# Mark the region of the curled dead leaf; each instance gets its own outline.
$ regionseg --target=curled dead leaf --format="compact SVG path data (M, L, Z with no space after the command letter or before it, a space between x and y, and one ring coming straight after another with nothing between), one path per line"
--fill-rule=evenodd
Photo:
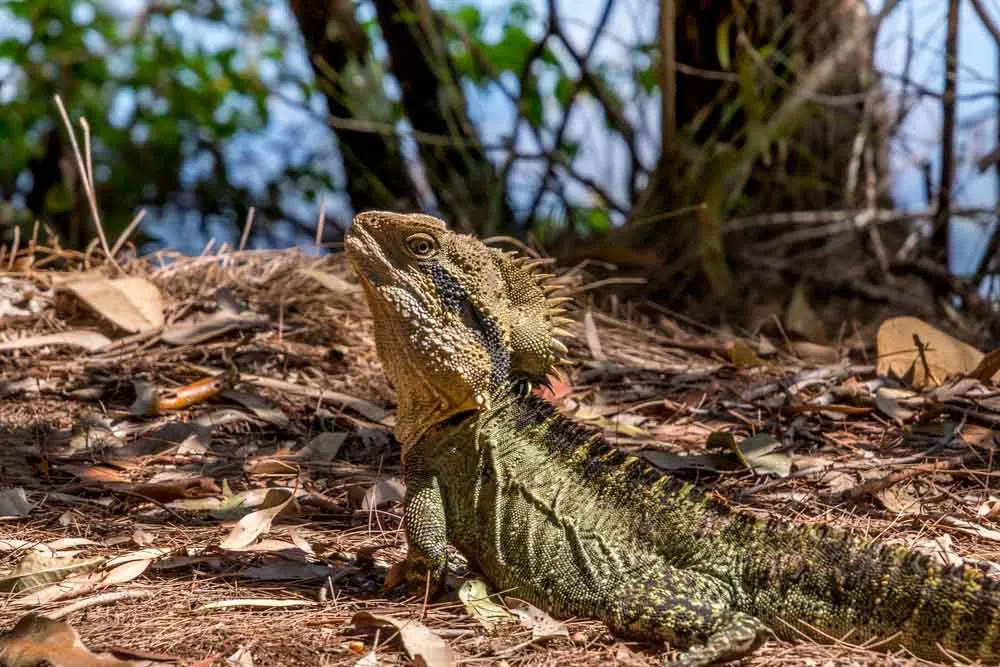
M508 603L512 611L520 620L522 625L531 630L533 641L541 641L553 638L570 636L568 630L563 623L553 618L549 614L525 601L509 598Z
M83 644L75 630L66 622L33 615L28 615L21 618L11 630L0 635L0 665L7 667L33 667L44 664L54 667L130 667L148 663L138 663L119 659L111 655L93 653Z
M228 536L221 542L220 547L229 550L242 550L249 546L261 535L269 530L274 519L293 501L295 494L291 489L275 488L269 490L262 504L263 509L251 513L243 517L233 528Z
M472 579L464 582L458 592L458 596L468 614L477 619L488 623L494 621L508 621L516 618L512 613L491 599L486 583L479 579Z
M877 371L879 375L893 375L917 387L941 384L948 376L973 373L985 356L978 349L953 337L920 319L906 316L893 318L885 321L879 327L876 340L878 358Z
M447 643L423 624L413 620L400 620L388 615L376 615L366 611L355 613L351 620L352 625L359 627L372 626L391 627L398 631L400 639L406 652L412 660L422 659L428 667L452 667L457 664L454 653Z
M160 291L152 282L140 277L127 277L118 279L93 278L69 282L57 288L58 292L68 294L80 300L99 315L121 329L130 333L136 333L162 327L164 323L163 302Z

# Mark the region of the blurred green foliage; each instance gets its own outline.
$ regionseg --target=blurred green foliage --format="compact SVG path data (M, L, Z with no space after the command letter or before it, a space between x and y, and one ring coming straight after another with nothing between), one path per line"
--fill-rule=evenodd
M501 193L518 226L553 244L566 231L587 239L609 233L623 220L666 219L660 214L716 198L696 225L693 217L644 227L638 232L703 257L710 245L721 256L720 220L735 215L800 207L819 208L840 197L843 163L795 135L806 122L821 127L813 106L776 124L770 120L809 58L777 48L795 22L788 16L749 38L753 22L736 17L727 2L716 2L690 55L708 76L690 76L679 83L676 143L668 161L660 160L659 105L660 73L656 2L634 7L609 0L599 15L582 22L571 14L549 17L543 3L516 0L482 9L478 0L434 1L434 36L445 48L414 50L412 58L442 59L428 68L458 82L457 90L438 90L441 126L455 129L450 136L407 135L415 114L399 91L429 84L405 80L407 67L394 70L379 28L404 23L423 31L417 0L348 3L337 6L273 0L7 0L0 8L0 230L16 221L26 233L37 218L54 228L66 244L79 245L92 237L69 146L51 99L58 92L74 117L90 120L98 200L109 236L115 236L142 207L147 209L148 230L168 243L204 241L211 235L236 236L250 206L256 207L255 232L286 226L279 244L311 236L321 198L337 198L326 214L346 222L355 192L375 192L381 202L461 202L454 190L483 170L484 154L498 174L488 185ZM428 161L419 141L456 146L473 144L477 133L487 150L462 152L463 160ZM836 108L837 147L850 145L838 136L855 134L850 108ZM629 12L633 33L623 39L610 28L615 12ZM347 132L385 136L385 143L349 143ZM278 136L294 113L310 130ZM352 188L346 179L381 178L377 188ZM473 216L478 231L497 229L496 222ZM468 131L457 105L466 105L475 127ZM385 23L386 6L398 13ZM378 171L391 161L398 169Z
M134 12L118 9L119 3L81 0L10 0L0 5L0 203L0 222L30 225L36 218L56 228L65 243L85 243L93 235L73 173L75 166L65 130L59 122L52 96L60 94L73 121L85 116L91 128L94 171L98 198L108 235L117 235L142 206L151 209L149 218L180 226L193 215L205 227L214 222L240 223L250 205L258 204L271 218L282 215L275 194L297 178L300 192L307 198L331 183L329 174L308 172L289 164L253 189L239 171L256 167L232 150L233 139L262 131L269 123L269 94L284 82L297 79L284 61L284 43L288 36L275 31L268 13L274 3L250 0L131 4Z

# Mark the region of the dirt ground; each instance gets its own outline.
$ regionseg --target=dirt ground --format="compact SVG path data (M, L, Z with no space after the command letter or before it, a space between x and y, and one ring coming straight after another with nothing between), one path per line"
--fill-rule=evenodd
M10 628L29 612L59 618L74 628L85 646L142 664L172 661L187 665L388 665L409 663L396 631L383 627L376 634L351 620L364 611L427 627L453 651L459 664L536 665L655 665L665 647L617 639L595 620L569 620L550 638L533 639L539 627L522 621L489 622L473 617L454 593L440 602L383 593L383 577L406 553L400 525L400 459L391 431L394 398L375 357L367 308L339 254L319 258L304 252L226 252L193 257L162 254L131 261L122 270L134 283L123 287L110 267L88 268L85 256L56 256L47 266L12 264L0 279L0 516L0 628ZM790 353L779 341L763 342L757 332L716 330L640 304L622 305L571 271L566 288L579 296L569 364L545 394L568 413L673 474L689 477L734 507L799 522L824 521L925 551L947 562L1000 563L1000 503L992 492L994 429L1000 414L995 391L970 386L880 392L871 335ZM834 644L771 641L745 665L897 665L926 663L853 645L848 636ZM455 587L468 575L458 560ZM331 275L323 285L308 270ZM51 576L29 584L26 573Z

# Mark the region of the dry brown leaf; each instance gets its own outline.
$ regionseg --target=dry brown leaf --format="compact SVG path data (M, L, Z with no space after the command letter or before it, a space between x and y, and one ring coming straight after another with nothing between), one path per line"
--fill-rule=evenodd
M811 341L818 342L825 340L825 332L821 320L810 306L806 293L805 283L801 281L795 285L791 299L786 309L784 318L786 330L800 335Z
M139 483L104 483L104 487L113 491L117 490L124 491L164 503L186 498L201 498L218 496L222 494L222 490L213 479L205 477L194 477L196 478L166 480L157 482Z
M911 385L917 387L941 384L948 376L969 374L978 367L984 356L982 352L915 317L904 316L886 320L880 325L877 336L877 371L879 375L892 375L905 379L912 374ZM914 339L915 335L925 348L922 355Z
M157 548L145 548L117 556L107 561L104 565L104 569L115 568L126 563L131 563L139 561L152 561L158 559L171 553L173 549L165 547L159 547ZM125 576L127 573L123 571L116 574L117 577ZM125 583L116 580L112 583Z
M248 462L246 469L247 473L253 475L294 475L298 473L298 468L290 463L279 459L271 458L267 458Z
M44 664L54 667L129 667L148 664L121 660L108 654L95 654L85 647L75 630L66 622L28 614L19 620L14 628L0 636L0 665L7 667L33 667Z
M293 460L319 462L329 462L333 460L343 445L347 437L347 432L321 432L314 437L301 449L292 455Z
M314 550L307 540L302 536L298 527L294 526L290 526L287 530L289 538L293 544L305 553L312 555L314 554Z
M950 534L945 533L937 536L925 538L920 540L912 545L912 548L919 553L924 553L943 565L950 566L958 566L963 564L963 560L957 553L954 548L954 543Z
M61 463L56 466L57 470L71 474L84 482L97 483L101 484L118 482L119 483L129 483L129 478L116 470L107 466L78 464L74 463Z
M356 626L388 626L397 630L406 653L415 661L420 657L428 667L452 667L457 664L456 658L453 651L447 643L421 623L411 620L400 620L388 615L376 615L366 611L355 613L350 622Z
M536 641L559 637L569 637L569 632L565 625L553 618L549 614L525 601L507 597L507 603L513 613L517 615L523 626L531 630L532 634L532 639Z
M98 314L118 327L130 333L136 333L162 327L164 323L163 302L160 291L152 282L140 277L127 277L117 279L97 278L74 281L61 286L60 290L71 294L82 301Z
M37 606L51 602L75 597L105 587L129 582L141 575L147 569L154 559L149 558L122 562L116 558L120 564L106 569L86 574L75 575L31 593L19 597L10 602L10 606Z
M983 358L974 370L970 373L970 377L980 380L982 382L986 382L993 378L1000 378L1000 348L989 351Z
M33 549L24 556L14 570L0 576L0 591L19 593L30 591L61 581L71 576L92 571L104 564L105 558L97 557L82 559L69 556L55 556L49 548L45 551Z
M189 345L202 343L234 330L246 330L260 328L266 326L270 323L270 319L267 315L249 311L235 312L221 308L206 316L198 318L193 317L180 322L176 322L164 329L161 337L164 342L173 345Z
M362 509L366 511L383 506L391 502L402 502L405 495L405 485L399 478L393 477L379 479L367 490L362 501Z
M111 340L99 332L81 329L75 329L55 333L24 337L10 341L0 342L0 351L7 350L25 349L46 346L66 346L81 347L88 351L98 350L110 344Z
M269 424L282 428L286 428L290 420L281 408L259 394L233 389L228 389L221 392L220 397L234 402L251 411L253 415Z
M997 434L995 430L989 427L975 424L965 424L962 428L960 434L961 439L967 444L986 449L992 449L996 447L997 443Z
M508 621L515 618L512 613L491 599L486 582L480 579L471 579L464 582L458 592L458 596L462 603L467 614L489 626L492 621Z
M985 519L994 520L1000 517L1000 499L992 495L989 498L981 503L977 510L977 516Z
M921 514L923 510L922 500L910 484L895 484L877 491L874 495L887 510L900 514Z
M791 341L788 345L791 352L804 361L819 364L831 364L839 361L841 355L837 349L829 346L805 341Z
M241 644L233 654L225 658L225 663L226 667L254 667L255 665L250 648Z
M44 545L55 555L60 555L60 553L69 550L77 549L82 546L93 546L99 543L89 539L80 537L65 537L50 541Z
M911 418L916 414L914 410L903 406L900 401L917 397L914 391L883 386L878 388L874 397L874 401L877 408L884 414L894 419L900 424Z
M27 516L32 509L32 505L28 500L24 489L20 487L9 487L0 490L0 518L15 518Z
M761 365L763 363L753 348L748 345L745 341L739 340L733 340L726 343L726 348L729 354L730 360L733 365L741 367L753 367Z
M268 490L265 500L261 503L264 508L244 516L233 528L228 536L221 542L220 547L229 550L242 550L249 546L261 535L269 530L273 521L294 499L294 494L291 489L279 488L273 488Z

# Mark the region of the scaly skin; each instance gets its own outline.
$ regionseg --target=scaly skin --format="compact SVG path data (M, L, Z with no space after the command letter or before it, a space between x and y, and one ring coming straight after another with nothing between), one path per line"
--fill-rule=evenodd
M879 637L884 648L904 646L922 658L949 659L942 649L994 664L1000 657L1000 586L973 568L947 568L909 550L869 542L828 526L796 526L735 513L638 459L616 450L595 433L564 418L543 401L521 391L521 375L506 349L518 324L500 288L485 298L478 288L519 269L472 239L447 232L441 223L399 215L379 213L359 215L347 244L382 332L378 352L398 392L421 391L427 394L399 405L424 406L401 414L407 488L404 521L409 544L408 577L414 587L440 583L446 564L446 544L453 543L495 586L560 616L598 617L618 634L665 641L685 651L671 664L692 667L745 657L772 634L786 638L848 635L853 643ZM448 244L495 263L497 275L461 276ZM439 249L417 258L391 250L413 234L433 234ZM444 355L451 346L484 345L463 361L491 366L462 371L463 358ZM534 348L539 356L551 348L551 327L536 322ZM490 371L498 364L512 368L500 382ZM537 307L537 295L519 294ZM480 329L463 337L461 327ZM438 275L429 283L419 276Z

